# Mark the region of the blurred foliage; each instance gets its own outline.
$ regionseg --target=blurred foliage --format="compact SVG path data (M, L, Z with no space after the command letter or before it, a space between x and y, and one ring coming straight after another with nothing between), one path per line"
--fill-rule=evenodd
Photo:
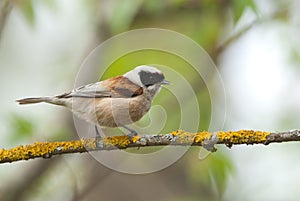
M8 142L12 144L14 144L30 140L31 143L31 139L35 137L33 136L36 135L38 131L37 124L34 120L26 116L26 117L18 113L14 113L16 114L12 114L8 117L9 121L9 125L10 131ZM51 134L50 138L55 141L62 140L69 140L72 136L72 134L69 128L65 127L65 128L59 130L59 129L55 128L51 130Z
M232 9L233 9L234 21L235 23L240 19L244 12L247 8L251 9L255 13L257 14L257 8L255 2L252 0L232 0L233 4Z
M129 1L120 1L114 6L110 20L110 25L112 34L113 33L117 33L128 29L130 26L137 12L138 12L141 1L139 0L133 0Z
M210 153L203 149L204 148L199 148L193 147L190 152L191 156L188 161L187 170L188 178L191 182L193 186L199 186L199 188L203 188L203 186L207 186L207 189L199 189L199 191L208 191L212 194L211 196L219 199L222 198L224 191L226 190L227 180L229 176L233 174L234 170L233 166L231 163L231 159L225 154L220 151L214 153ZM197 158L200 153L208 155L203 159L199 159Z
M31 138L34 134L35 128L33 120L28 118L29 117L25 117L18 114L11 114L9 118L9 124L11 131L10 129L11 134L9 136L9 140L7 140L11 143L23 141L24 139Z
M35 14L33 0L25 0L20 2L19 7L26 20L27 20L30 25L34 25L35 19Z
M35 0L21 0L17 2L17 5L21 12L24 16L25 20L27 21L29 25L33 26L35 25L36 17L36 13L38 8L38 4L42 4L44 6L48 8L55 8L55 4L53 0L45 0L41 1Z
M139 12L143 12L155 15L163 13L167 10L174 10L187 8L192 9L201 9L201 11L206 10L210 12L219 10L223 7L231 7L235 22L237 22L247 8L248 8L257 13L257 8L255 2L252 0L230 0L218 1L213 3L209 0L191 0L187 1L183 0L176 0L164 1L159 3L155 0L134 0L130 1L111 1L109 4L113 7L112 13L109 19L111 28L114 33L124 31L130 27L132 22L138 13ZM47 7L51 8L55 7L55 1L49 0L38 1L36 0L22 0L18 2L18 6L22 14L24 14L25 19L32 25L34 24L36 16L36 9L38 9L37 4L42 4ZM86 4L89 4L94 7L99 1L87 1ZM101 7L101 1L100 4Z

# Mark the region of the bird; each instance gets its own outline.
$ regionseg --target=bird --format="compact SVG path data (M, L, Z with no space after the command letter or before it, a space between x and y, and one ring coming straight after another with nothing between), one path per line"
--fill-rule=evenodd
M153 100L161 89L163 85L168 85L171 83L166 80L164 74L155 67L147 65L136 66L133 70L127 72L123 75L112 77L105 80L79 87L69 92L54 96L40 97L27 98L16 100L20 105L28 104L32 104L44 102L65 107L72 111L78 117L94 125L96 129L96 137L101 138L97 127L108 127L112 128L117 127L122 127L129 131L128 136L136 136L138 132L126 126L141 119L151 108Z

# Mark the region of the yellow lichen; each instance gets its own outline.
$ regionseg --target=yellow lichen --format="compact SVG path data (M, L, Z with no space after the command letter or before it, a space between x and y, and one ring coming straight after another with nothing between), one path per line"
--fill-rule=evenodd
M132 140L133 143L136 143L140 138L140 136L136 135L138 136L133 136L131 140Z
M24 146L21 145L11 149L2 149L0 152L0 161L6 160L11 161L22 160L37 157L45 156L50 155L58 151L63 151L75 149L77 150L79 149L83 149L83 145L82 141L78 140L74 141L64 142L34 142L33 144Z
M243 143L248 144L259 143L264 142L266 141L266 137L270 134L270 132L266 132L250 130L241 130L237 131L230 131L226 132L222 131L217 132L217 136L221 142L223 142L233 144L239 144Z
M48 157L56 153L60 153L65 151L68 152L75 150L79 152L86 150L92 150L96 148L95 138L89 139L84 139L72 141L60 142L35 142L32 144L24 146L21 145L14 148L8 149L0 149L0 161L10 161L25 160L30 158L41 157ZM103 138L103 143L105 147L110 147L114 146L119 147L125 147L130 144L130 139L126 136L117 136L113 137ZM138 136L131 138L136 142L139 138Z
M130 140L128 136L114 136L112 137L108 137L103 139L103 143L105 147L126 147L130 144Z
M185 131L182 130L177 130L170 133L174 136L176 136L181 133Z
M95 137L90 139L84 139L72 141L60 142L36 142L30 145L23 146L21 145L14 148L8 149L0 149L0 162L8 162L20 160L25 160L30 158L43 157L49 157L54 154L59 154L65 152L82 152L88 150L88 151L97 149ZM223 143L229 146L233 144L248 144L261 143L265 142L270 132L257 131L249 130L241 130L239 131L220 131L215 133L219 143ZM211 139L212 133L206 131L195 133L186 132L182 130L172 131L171 133L176 141L177 142L182 144L186 144L197 143L203 146L203 142L207 139ZM142 136L127 137L129 136L115 136L113 137L108 137L102 139L104 149L112 147L126 148L128 145L136 143Z
M209 139L211 137L212 133L205 131L201 131L203 132L198 132L195 136L194 142L197 143L203 144L204 140Z
M94 138L86 139L82 138L84 139L81 139L80 144L78 141L78 147L81 143L83 146L84 147L89 150L91 149L95 149L96 147L95 139Z
M175 137L177 137L177 140L176 141L183 144L191 144L193 142L195 135L196 134L188 132L181 130L176 130L178 131L174 131L170 133Z

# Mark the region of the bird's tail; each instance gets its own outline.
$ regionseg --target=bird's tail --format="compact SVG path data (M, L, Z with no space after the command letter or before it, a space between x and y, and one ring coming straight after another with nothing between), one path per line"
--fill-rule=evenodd
M27 98L16 100L20 105L31 104L39 103L43 102L52 104L57 105L64 106L70 108L72 107L72 100L67 99L63 98L60 98L56 96L52 97L39 97Z
M34 98L27 98L16 100L16 102L18 102L20 104L31 104L45 102L50 102L51 100L51 98L49 97L38 97Z

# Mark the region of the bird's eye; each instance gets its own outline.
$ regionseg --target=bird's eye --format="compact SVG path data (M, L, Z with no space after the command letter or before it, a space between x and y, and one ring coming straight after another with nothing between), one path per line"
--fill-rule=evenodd
M148 88L150 86L154 85L154 80L153 76L149 76L148 83L144 85Z
M147 88L151 86L153 86L153 84L149 84L145 85Z

